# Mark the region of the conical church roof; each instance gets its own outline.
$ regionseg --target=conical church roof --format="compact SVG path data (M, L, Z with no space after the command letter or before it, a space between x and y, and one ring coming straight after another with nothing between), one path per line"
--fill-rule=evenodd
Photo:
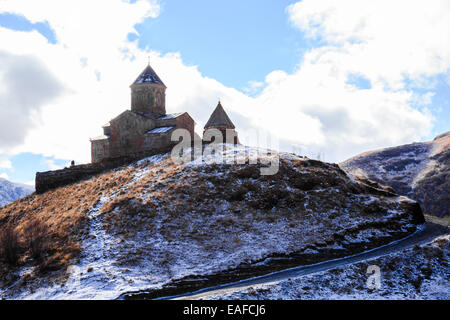
M231 129L235 129L234 125L226 113L221 104L219 100L219 102L217 106L211 115L204 128L207 129L207 128L216 127L223 127Z
M133 83L132 85L146 83L152 83L164 85L162 81L156 73L149 64L148 65L144 70Z

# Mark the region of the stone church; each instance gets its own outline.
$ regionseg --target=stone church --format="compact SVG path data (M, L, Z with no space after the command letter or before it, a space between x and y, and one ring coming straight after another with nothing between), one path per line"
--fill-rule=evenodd
M236 130L235 132L235 127L231 120L226 113L219 100L219 102L217 106L211 115L209 119L204 127L204 137L207 130L210 129L216 129L220 131L222 135L223 142L239 144Z
M196 135L194 131L195 122L187 112L167 114L165 104L165 94L166 86L149 64L131 85L131 110L126 110L103 126L103 135L91 139L91 163L98 163L103 160L124 157L137 157L144 153L156 152L167 148L174 144L171 140L171 135L174 130L181 128L188 130L193 139ZM237 143L237 136L235 128L219 101L219 103L205 126L205 130L212 128L220 130L225 138L225 130L232 132L236 136L232 139Z

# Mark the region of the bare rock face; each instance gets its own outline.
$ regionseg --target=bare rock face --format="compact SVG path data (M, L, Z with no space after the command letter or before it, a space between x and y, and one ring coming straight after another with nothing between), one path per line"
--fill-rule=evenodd
M424 213L440 217L450 216L450 131L436 137L432 142L416 143L366 152L339 163L344 170L354 175L366 178L391 187L398 193L409 197L418 201L422 206Z

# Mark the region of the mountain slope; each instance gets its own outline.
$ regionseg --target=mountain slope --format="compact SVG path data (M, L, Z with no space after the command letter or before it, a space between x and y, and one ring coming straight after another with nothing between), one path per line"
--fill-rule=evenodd
M32 195L0 209L0 231L9 226L18 232L20 238L26 238L27 224L33 219L38 219L46 225L46 232L51 241L39 259L34 259L26 245L22 246L18 265L13 268L0 261L0 296L7 298L35 298L46 299L79 298L90 299L99 298L112 299L125 292L163 287L181 279L207 277L245 266L263 266L272 260L295 253L306 263L348 255L390 242L414 232L418 223L423 223L423 217L417 203L405 197L398 196L376 184L370 185L354 180L337 166L285 153L280 154L279 169L275 175L262 176L259 171L272 156L258 156L256 149L226 145L223 154L226 162L214 163L219 157L208 157L181 164L174 163L169 154L157 155L100 175L79 183L49 191L41 195ZM229 164L233 157L242 160L243 164ZM250 164L249 160L257 160L257 164Z
M382 184L391 186L398 193L419 201L423 207L424 213L440 217L450 216L450 131L435 137L433 141L421 143L415 143L372 151L360 154L340 163L341 168L352 174L362 176Z
M450 294L449 286L450 272L448 265L450 246L450 235L445 235L437 238L431 242L384 256L303 276L263 285L257 285L230 293L218 295L211 295L206 298L211 299L242 300L272 300L281 299L285 300L296 299L308 300L312 299L343 300L421 300L425 299L442 300L450 300ZM369 266L378 266L382 272L379 288L370 288L362 279L367 281L370 275Z
M5 205L34 192L34 187L23 184L18 183L14 183L0 177L0 207Z

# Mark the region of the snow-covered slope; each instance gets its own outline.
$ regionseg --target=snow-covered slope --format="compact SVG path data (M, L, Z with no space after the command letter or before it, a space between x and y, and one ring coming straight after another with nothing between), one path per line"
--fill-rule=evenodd
M423 207L424 213L441 217L450 216L450 131L436 137L432 142L416 143L367 152L353 157L339 164L343 169L352 174L364 176L379 183L391 186L398 193L419 201Z
M5 205L34 192L34 187L27 185L18 183L14 183L0 177L0 207Z
M369 299L400 300L411 299L416 300L423 299L450 300L450 270L448 266L450 243L450 235L437 238L430 243L418 246L379 258L369 260L283 281L241 289L234 292L220 295L208 296L208 299L245 299L249 300L276 299L288 300L293 299L316 299L339 300L353 299L364 300ZM378 266L380 272L379 285L369 280ZM375 266L370 269L369 266Z
M26 249L22 253L17 267L11 268L3 265L3 275L0 279L0 295L6 298L33 299L56 299L79 298L85 299L116 298L122 293L144 289L156 289L180 279L218 274L244 265L265 263L268 259L296 253L306 262L343 256L381 245L414 232L423 219L417 203L405 197L395 195L378 186L370 186L354 180L337 166L285 153L279 154L279 171L274 175L261 175L260 170L274 155L259 155L256 149L226 145L224 151L219 153L220 157L208 157L181 164L174 163L168 154L154 156L76 184L49 191L44 194L30 196L0 209L0 228L10 223L21 235L31 215L46 223L52 242L41 260L32 259ZM239 160L243 164L231 163L232 158ZM221 163L211 162L222 158L226 159ZM256 160L257 164L249 164L249 160Z

